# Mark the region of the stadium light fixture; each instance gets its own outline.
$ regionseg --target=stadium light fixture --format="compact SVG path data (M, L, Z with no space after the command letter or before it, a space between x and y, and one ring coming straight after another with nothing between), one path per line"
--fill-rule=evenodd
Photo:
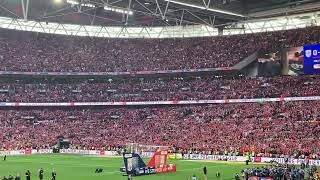
M96 6L94 4L86 3L82 3L81 6L93 8Z
M67 3L73 5L79 5L80 4L80 5L86 7L93 8L96 6L94 4L88 3L81 3L81 4L77 1L75 0L74 0L67 0Z
M78 5L80 3L78 1L72 0L67 0L67 3L73 5Z
M244 15L240 14L227 11L219 9L211 8L205 8L207 7L191 4L185 3L173 0L163 0L165 1L176 4L189 7L197 8L199 9L206 10L219 13L235 16L241 17L245 17Z
M125 9L113 7L108 6L104 6L104 10L109 11L115 12L123 14L133 15L133 11Z
M54 0L54 3L57 4L61 4L63 0Z

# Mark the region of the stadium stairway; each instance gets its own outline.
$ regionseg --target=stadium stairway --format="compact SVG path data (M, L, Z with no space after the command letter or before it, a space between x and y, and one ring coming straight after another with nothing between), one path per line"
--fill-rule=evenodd
M231 68L238 71L241 70L249 65L253 62L257 60L258 59L259 51L259 50L255 52L238 63Z

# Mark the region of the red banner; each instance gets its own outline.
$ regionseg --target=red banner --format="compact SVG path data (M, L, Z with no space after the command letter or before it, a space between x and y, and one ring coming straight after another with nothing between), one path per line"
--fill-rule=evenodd
M105 151L104 150L100 150L100 155L105 155Z
M261 157L254 157L254 162L261 162Z
M25 150L25 154L27 155L31 155L32 154L32 150L28 149L30 150Z

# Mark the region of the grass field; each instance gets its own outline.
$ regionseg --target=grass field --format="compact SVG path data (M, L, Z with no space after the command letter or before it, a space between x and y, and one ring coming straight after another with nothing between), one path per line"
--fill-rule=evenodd
M24 174L26 170L30 170L32 175L32 179L38 179L38 169L43 168L45 171L45 180L51 180L51 171L54 169L57 173L57 180L125 180L126 178L120 173L119 169L123 164L122 157L100 157L92 156L70 155L30 155L28 156L8 156L7 161L0 160L0 177L11 175L21 174L23 180L25 179ZM237 173L241 174L240 171L245 168L257 166L262 166L262 164L253 164L246 166L242 163L237 163L209 161L175 160L170 162L177 163L177 172L173 173L134 177L134 179L141 180L185 180L189 178L194 174L198 176L200 180L204 179L203 177L202 168L207 165L208 173L208 180L217 179L214 174L219 171L221 174L221 179L233 179L234 175ZM103 168L104 172L100 174L95 174L94 170L99 167Z

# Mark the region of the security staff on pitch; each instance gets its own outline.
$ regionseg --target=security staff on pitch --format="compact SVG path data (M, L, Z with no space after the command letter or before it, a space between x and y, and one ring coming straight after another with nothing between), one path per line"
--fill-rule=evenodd
M203 171L205 180L207 180L207 168L208 167L204 166Z
M15 178L15 180L21 180L20 176L18 174Z
M25 172L26 180L31 180L31 174L29 170L27 170L26 174Z
M43 180L44 172L45 171L41 168L39 171L39 180Z
M52 180L56 180L56 172L54 170L52 173Z
M245 157L246 166L247 164L248 166L250 159L250 157L248 153Z

